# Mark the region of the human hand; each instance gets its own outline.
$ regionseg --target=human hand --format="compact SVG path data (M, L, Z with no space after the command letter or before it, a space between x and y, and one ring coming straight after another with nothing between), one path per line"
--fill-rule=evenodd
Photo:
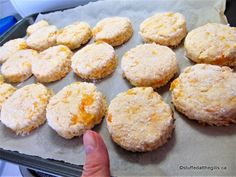
M83 140L86 157L85 162L83 169L82 177L109 177L110 175L110 166L108 152L105 144L101 136L95 132L90 130L87 130L83 136Z

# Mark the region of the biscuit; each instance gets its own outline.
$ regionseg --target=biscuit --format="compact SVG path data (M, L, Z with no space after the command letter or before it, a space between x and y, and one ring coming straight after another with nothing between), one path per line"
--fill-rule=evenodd
M110 18L105 18L98 22L94 28L93 28L92 32L95 39L95 41L102 41L107 43L113 46L118 46L124 43L130 39L133 33L132 25L130 20L128 18L124 17L108 17Z
M9 96L10 97L16 90L16 88L9 84L5 83L1 83L0 86L0 111L3 103L3 102L7 100Z
M45 20L41 20L29 26L28 27L26 31L26 32L28 36L32 34L34 32L41 28L48 26L49 26L49 23Z
M115 69L117 65L117 61L113 47L108 44L104 42L97 42L86 46L80 50L76 52L72 58L72 68L75 73L79 76L84 79L100 79L105 77L112 73Z
M114 142L115 142L123 148L130 151L136 152L140 152L151 151L166 143L172 132L174 128L174 119L172 115L172 111L169 105L164 102L161 96L150 87L137 87L128 90L117 95L111 102L108 109L108 114L106 119L108 130Z
M20 50L28 48L26 43L25 39L21 38L17 38L19 39L14 39L7 42L2 46L0 48L0 63L4 63L10 56L19 50Z
M4 83L4 78L0 73L0 84Z
M228 67L222 67L214 65L206 64L196 64L196 65L188 67L180 75L177 79L172 82L170 90L172 91L172 100L177 110L182 113L190 119L194 119L201 123L212 125L220 126L225 125L229 125L229 123L236 123L236 74Z
M178 70L176 58L175 54L170 48L153 43L151 44L141 44L125 53L125 54L122 58L121 63L121 67L123 72L123 76L129 80L131 84L135 86L150 87L157 88L162 86L166 84L175 74Z
M14 54L2 65L1 70L2 74L7 82L21 82L29 78L32 74L31 64L32 60L37 60L38 56L38 52L34 50L30 49L23 49L25 50L20 50Z
M145 42L150 43L154 42L158 44L169 46L177 46L182 40L186 35L187 33L185 18L182 14L178 13L168 12L164 12L166 13L158 13L153 16L150 17L143 21L140 26L140 32L139 32Z
M52 95L52 91L48 89L44 86L41 84L31 84L21 88L16 91L4 102L3 103L1 113L1 122L6 126L11 129L18 135L25 135L32 131L34 129L38 127L45 122L46 118L46 104L47 106L49 100Z
M49 126L57 132L61 136L67 139L70 139L76 136L82 135L86 130L91 129L96 125L100 123L105 113L106 107L106 103L104 97L101 92L97 91L97 89L95 85L91 83L81 82L75 82L65 87L54 96L51 99L47 107L47 111L46 115Z
M185 40L184 46L186 51L186 56L191 60L197 63L205 63L210 64L230 66L235 67L236 65L236 29L235 27L231 27L227 25L213 23L209 23L209 24L204 25L193 30L189 32Z
M33 60L32 63L32 72L39 82L52 82L60 79L66 76L67 73L70 72L71 68L71 57L73 53L72 53L68 47L62 45L58 45L58 46L51 47L39 53L38 60Z
M40 51L44 50L55 45L56 45L57 27L55 26L50 25L50 26L43 27L39 29L30 35L26 40L28 46L33 49Z
M89 24L88 24L84 22L76 22L76 23L69 25L58 31L57 40L57 44L61 44L66 46L73 50L74 49L78 48L82 45L88 42L89 40L92 36L92 32L90 27Z

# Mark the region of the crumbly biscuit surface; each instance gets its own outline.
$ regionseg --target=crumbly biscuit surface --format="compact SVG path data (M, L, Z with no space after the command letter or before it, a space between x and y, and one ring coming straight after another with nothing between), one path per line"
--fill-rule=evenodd
M75 136L79 136L83 134L87 130L93 128L96 124L100 123L105 113L106 105L104 97L101 92L97 91L97 89L95 85L91 83L81 82L77 82L69 85L65 87L52 98L49 103L47 107L47 119L49 126L55 130L59 135L67 139L71 139Z
M172 82L171 86L172 96L172 100L175 106L181 113L185 114L188 118L196 120L200 122L219 126L223 125L227 125L231 122L236 124L236 74L228 67L222 67L214 65L204 64L198 64L186 68L182 74L176 80Z
M113 46L117 46L122 44L130 39L133 33L131 22L128 18L124 17L108 17L110 18L105 18L98 22L94 28L93 29L93 35L96 41L102 41L107 43Z
M130 81L132 85L139 86L150 86L154 88L157 88L166 84L174 75L177 71L177 63L175 54L170 48L153 43L151 44L141 44L125 53L121 61L121 67L123 71L125 77Z
M25 39L21 38L17 38L19 39L14 39L7 42L2 46L0 48L0 63L4 63L8 58L19 50L20 50L28 48L26 43Z
M45 122L46 118L45 113L46 115L46 106L52 94L52 91L48 89L44 86L41 84L31 84L21 88L16 91L3 103L1 113L1 122L14 131L18 134L23 135L27 134L31 131L39 126Z
M193 61L197 63L204 63L220 65L231 66L233 67L236 66L236 29L235 27L231 27L227 25L213 23L209 23L209 24L204 25L193 30L189 32L185 40L184 47L185 45L186 52L186 56Z
M28 46L33 49L40 51L44 50L55 45L56 45L57 27L52 25L48 25L50 26L46 26L39 29L30 35L26 40Z
M71 69L71 57L73 53L71 51L68 47L62 45L58 45L58 46L51 47L46 50L45 50L39 54L38 60L33 60L32 65L32 72L39 82L52 82L60 79L66 76L66 75Z
M111 136L114 141L122 147L128 150L133 151L151 151L167 142L167 139L170 137L174 127L172 113L170 106L164 102L159 94L153 91L152 87L135 87L137 88L130 89L126 92L123 92L117 95L111 102L108 109L108 114L106 118L108 129Z
M75 73L81 77L85 79L99 79L103 78L112 73L115 69L117 65L117 61L113 47L106 43L102 42L96 42L96 43L88 45L82 49L75 53L75 54L72 58L72 67Z
M7 100L9 96L10 97L16 90L16 88L9 84L5 83L1 83L0 86L0 111L3 103L3 102Z
M58 31L57 40L57 44L60 44L65 45L71 49L75 49L88 42L88 41L92 36L92 32L90 28L89 24L88 24L84 22L79 22L69 25Z
M30 49L23 49L25 50L20 50L14 54L4 63L3 64L1 68L1 71L6 81L11 82L21 82L29 78L32 74L32 65L31 67L32 60L37 60L38 58L38 52L34 50Z
M150 17L143 21L140 26L140 33L143 38L145 42L154 42L162 45L173 46L177 46L182 40L186 35L187 33L185 18L182 14L178 13L168 12L164 12L166 13L158 13L153 16Z
M31 34L39 29L50 25L49 24L46 20L41 20L29 26L28 27L26 31L27 35L31 35Z

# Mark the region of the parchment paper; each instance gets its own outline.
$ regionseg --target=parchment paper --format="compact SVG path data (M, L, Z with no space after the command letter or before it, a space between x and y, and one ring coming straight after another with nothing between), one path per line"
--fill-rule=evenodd
M175 123L176 127L171 139L163 146L152 152L144 153L134 153L124 150L111 141L107 130L105 121L100 125L96 126L94 130L100 133L104 139L109 151L112 175L119 176L125 175L154 176L162 175L171 176L175 175L182 176L189 175L212 176L236 176L236 125L232 125L228 127L217 127L203 126L194 121L189 120L185 117L175 111L174 115L176 119ZM101 18L112 16L125 16L131 19L134 30L134 34L128 42L121 46L115 48L119 61L124 53L142 42L142 40L138 33L139 25L144 19L158 12L172 11L183 13L186 18L188 31L199 26L210 22L223 23L227 23L224 13L225 7L225 0L180 0L176 1L164 0L139 0L121 1L113 0L111 1L101 1L93 3L73 9L44 15L39 15L37 20L44 19L48 20L51 24L55 25L59 28L72 23L78 20L87 22L93 27ZM52 130L46 124L34 131L28 136L23 137L17 136L11 131L0 124L0 147L9 150L17 151L21 153L52 159L61 160L74 164L82 165L84 162L84 154L82 144L82 138L75 138L71 140L66 140L60 137ZM108 102L112 99L119 93L126 90L132 86L122 77L122 72L119 64L115 72L111 76L96 83L97 87L106 95ZM72 71L66 78L60 81L47 85L56 92L72 82L80 80ZM184 55L183 44L173 50L177 53L178 64L181 72L187 66L193 64ZM157 90L164 98L167 103L171 104L171 98L168 85ZM18 85L19 87L36 81L33 77L22 84ZM205 166L211 168L198 169L198 166ZM183 169L186 165L190 169ZM91 39L90 43L94 42Z

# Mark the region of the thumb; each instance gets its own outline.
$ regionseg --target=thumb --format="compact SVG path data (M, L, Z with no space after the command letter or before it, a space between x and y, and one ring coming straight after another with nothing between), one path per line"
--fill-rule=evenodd
M109 177L110 175L110 171L109 158L106 146L101 136L95 132L90 130L87 130L84 135L83 138L84 147L86 156L85 163L83 169L82 177Z

